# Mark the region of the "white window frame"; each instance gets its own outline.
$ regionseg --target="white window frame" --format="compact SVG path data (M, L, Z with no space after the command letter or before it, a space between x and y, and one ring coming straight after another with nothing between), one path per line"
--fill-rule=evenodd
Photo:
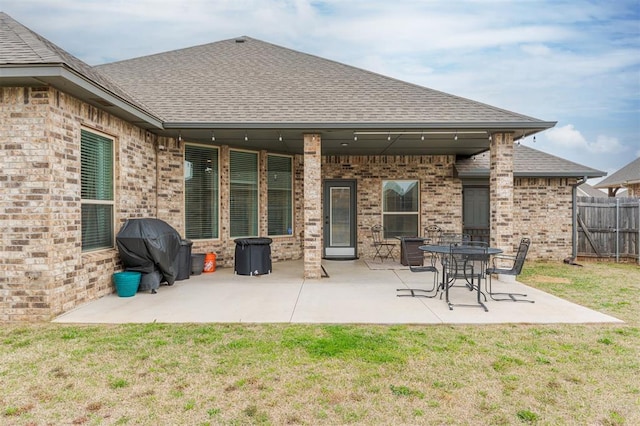
M107 205L111 206L111 230L110 228L112 244L111 246L100 247L88 249L83 248L80 250L84 253L93 252L103 250L109 250L115 248L116 224L116 201L117 197L116 156L116 138L112 135L105 133L89 127L81 126L80 131L80 151L82 151L82 131L100 136L111 141L112 169L112 200L98 200L83 198L81 196L81 210L83 205ZM82 159L80 154L80 172L79 174L80 184L82 187ZM81 243L83 239L82 230L82 223L81 226Z
M403 215L416 217L416 232L414 236L420 235L420 217L421 203L420 179L383 179L381 187L381 202L382 224L386 224L385 216L399 216ZM417 188L417 210L413 212L389 211L385 211L384 198L385 184L389 182L408 183L415 183ZM387 235L387 229L385 228L385 233L384 238L390 238L396 235Z

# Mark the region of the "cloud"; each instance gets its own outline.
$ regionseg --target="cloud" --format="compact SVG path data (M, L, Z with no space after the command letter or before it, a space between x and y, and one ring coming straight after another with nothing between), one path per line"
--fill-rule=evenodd
M546 133L546 137L553 143L565 148L580 149L584 149L594 154L612 154L624 151L625 147L621 144L617 138L604 135L598 135L595 142L589 142L571 123L564 126L551 129Z
M89 64L94 65L217 41L245 35L303 52L362 68L405 81L471 99L544 120L571 124L539 134L537 147L547 146L555 154L605 170L621 166L640 140L639 107L640 34L638 0L617 0L613 2L536 0L512 2L496 0L417 1L413 0L110 0L3 0L2 9L17 20Z

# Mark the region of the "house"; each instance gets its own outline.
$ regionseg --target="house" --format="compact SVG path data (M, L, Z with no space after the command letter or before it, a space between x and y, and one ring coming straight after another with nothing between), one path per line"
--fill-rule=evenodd
M532 238L531 258L565 259L572 246L572 203L578 183L605 173L519 145L520 141L556 124L398 80L247 37L243 37L94 67L87 64L0 12L0 157L2 168L2 266L0 278L0 320L45 320L85 302L113 292L111 274L121 268L114 244L115 234L127 218L155 217L166 221L193 242L193 252L215 252L220 266L232 266L236 237L272 237L272 260L303 259L304 278L321 278L321 259L350 259L369 255L372 225L384 224L388 236L421 234L423 227L434 223L451 232L469 232L510 253L523 235Z
M628 164L604 179L594 186L596 188L607 189L610 197L614 197L617 195L618 191L626 189L628 193L624 196L631 197L640 197L640 156Z

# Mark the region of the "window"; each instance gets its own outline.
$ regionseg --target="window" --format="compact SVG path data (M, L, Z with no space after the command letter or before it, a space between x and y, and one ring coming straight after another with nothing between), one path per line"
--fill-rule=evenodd
M113 139L82 129L81 134L81 217L82 239L82 251L88 251L114 247L114 148Z
M230 237L249 237L258 235L258 154L253 152L230 150Z
M418 231L419 217L419 185L417 180L413 180L399 181L391 180L389 181L383 181L383 225L385 229L385 238L391 238L397 236L415 236L419 235Z
M290 235L293 233L292 224L292 157L273 155L268 155L267 159L268 195L268 235Z
M186 144L185 149L185 219L186 237L190 239L210 239L219 237L219 194L218 149L213 147L190 145Z

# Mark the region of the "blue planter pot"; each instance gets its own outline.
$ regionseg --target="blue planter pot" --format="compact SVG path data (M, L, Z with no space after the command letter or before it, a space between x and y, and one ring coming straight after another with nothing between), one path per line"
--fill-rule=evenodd
M123 297L129 297L133 296L137 293L141 278L141 272L125 271L123 272L118 272L113 274L113 279L116 289L118 296Z

